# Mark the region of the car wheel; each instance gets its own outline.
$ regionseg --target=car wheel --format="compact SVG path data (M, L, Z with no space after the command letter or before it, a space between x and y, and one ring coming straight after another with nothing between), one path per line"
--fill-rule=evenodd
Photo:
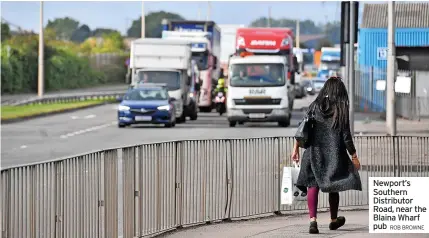
M281 127L289 127L290 125L290 119L285 120L287 121L282 121L278 122L278 125Z
M118 124L119 129L120 128L123 128L127 126L124 124Z
M238 122L239 125L243 125L245 123L241 121L242 122Z
M235 127L237 122L233 121L230 121L229 123L229 127Z
M172 127L172 123L168 123L164 125L166 128L171 128Z

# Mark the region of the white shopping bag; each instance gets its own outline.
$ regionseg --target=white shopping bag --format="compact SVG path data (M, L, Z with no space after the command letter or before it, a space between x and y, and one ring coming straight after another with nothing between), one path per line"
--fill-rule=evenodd
M298 189L295 185L298 178L299 173L300 169L299 165L295 163L293 163L293 167L284 167L283 170L283 174L281 192L281 204L288 205L293 205L297 206L306 204L307 198L307 194Z

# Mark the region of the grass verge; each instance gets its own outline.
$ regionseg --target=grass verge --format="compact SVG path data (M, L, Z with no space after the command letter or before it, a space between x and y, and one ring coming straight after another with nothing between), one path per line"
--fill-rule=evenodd
M101 99L99 100L90 100L70 102L59 103L43 104L36 104L17 106L1 106L1 120L5 121L23 118L30 118L47 114L50 114L85 108L115 101L111 99Z

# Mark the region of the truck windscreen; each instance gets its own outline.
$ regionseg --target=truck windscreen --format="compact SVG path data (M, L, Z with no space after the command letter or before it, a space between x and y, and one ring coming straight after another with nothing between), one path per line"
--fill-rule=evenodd
M192 58L196 63L197 65L199 70L207 70L208 68L208 52L206 51L204 52L192 52Z
M231 86L236 87L267 87L284 86L286 82L285 77L284 64L235 64L231 66L231 75L230 82Z
M320 65L320 68L323 70L338 70L340 67L340 61L322 61Z
M180 76L179 72L169 71L139 71L138 74L138 83L152 83L165 84L169 91L170 90L176 90L180 89Z

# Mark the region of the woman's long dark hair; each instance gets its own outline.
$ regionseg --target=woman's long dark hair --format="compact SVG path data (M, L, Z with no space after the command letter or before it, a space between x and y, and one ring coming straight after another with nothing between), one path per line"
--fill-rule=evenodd
M344 84L340 77L330 77L325 83L323 87L316 98L315 102L322 110L326 110L330 108L333 110L333 119L332 128L337 129L346 129L349 125L349 100L348 93Z

